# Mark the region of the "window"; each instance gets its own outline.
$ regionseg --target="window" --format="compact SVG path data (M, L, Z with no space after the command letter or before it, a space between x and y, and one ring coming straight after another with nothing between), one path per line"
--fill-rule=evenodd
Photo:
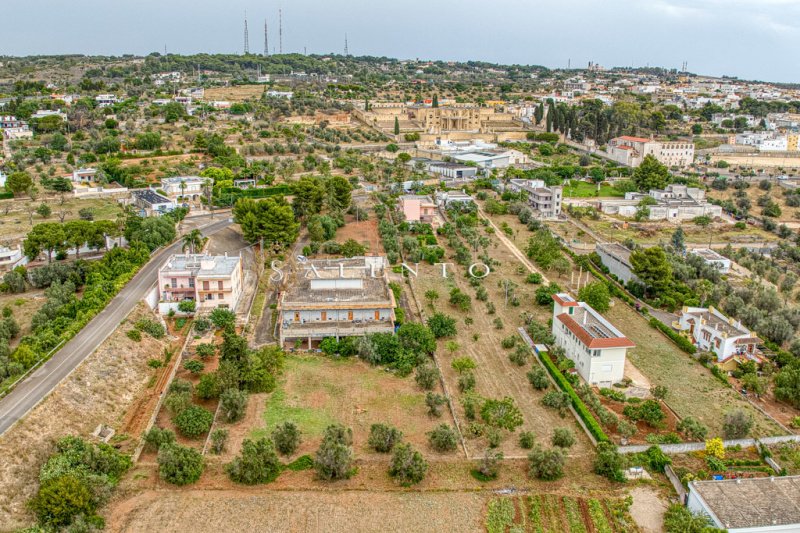
M208 293L210 294L206 294L206 301L210 301L214 299L212 293Z
M192 277L191 276L188 280L188 285L190 288L194 288L195 286L195 279Z
M702 336L703 340L708 341L712 340L711 339L711 333L708 331L703 331Z
M203 281L203 290L209 290L210 286L209 285L209 281Z
M219 280L221 281L218 281L218 290L223 290L223 281Z
M224 299L224 294L219 292L218 297L220 300Z
M177 279L175 278L171 278L171 287L173 288L177 288Z

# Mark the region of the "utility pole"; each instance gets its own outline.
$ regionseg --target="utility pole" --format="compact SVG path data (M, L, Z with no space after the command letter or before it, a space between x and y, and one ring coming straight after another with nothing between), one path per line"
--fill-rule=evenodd
M347 33L345 33L344 46L344 55L345 57L349 56L348 43Z
M244 27L244 55L248 55L249 53L249 36L248 27L247 14L245 10Z

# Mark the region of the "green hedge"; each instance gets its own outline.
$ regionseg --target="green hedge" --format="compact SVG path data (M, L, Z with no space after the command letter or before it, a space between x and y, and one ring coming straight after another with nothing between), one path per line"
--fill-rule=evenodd
M550 374L562 390L570 396L574 408L590 432L598 442L608 442L609 439L597 421L562 373L558 369L546 353L542 353L538 356Z
M675 332L674 330L657 319L652 317L649 322L650 326L659 330L672 340L680 349L689 354L694 354L696 351L696 347L687 339L683 336Z
M291 194L292 190L290 186L284 184L266 188L257 188L241 189L234 187L225 187L220 190L221 195L228 195L228 194L239 197L252 198L256 199L279 195L286 195Z
M12 199L14 198L14 194L10 192L0 192L0 199Z

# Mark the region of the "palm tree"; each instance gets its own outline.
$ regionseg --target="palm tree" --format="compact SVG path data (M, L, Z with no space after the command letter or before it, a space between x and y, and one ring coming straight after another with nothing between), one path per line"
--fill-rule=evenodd
M197 249L202 248L205 240L200 230L194 229L183 237L183 243L182 250L185 252L188 248L193 255Z

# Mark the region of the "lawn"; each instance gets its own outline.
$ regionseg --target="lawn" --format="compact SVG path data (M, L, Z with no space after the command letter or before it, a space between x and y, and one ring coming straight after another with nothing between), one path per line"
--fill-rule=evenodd
M638 346L628 351L628 359L647 376L653 385L665 385L669 391L667 403L682 418L692 416L708 426L712 436L721 435L723 417L726 412L736 409L743 409L754 416L753 436L779 435L783 433L778 426L755 409L734 390L718 381L709 371L687 354L678 349L672 342L655 330L637 313L618 300L605 316Z
M261 425L251 430L251 438L268 436L277 425L285 421L294 421L305 437L298 454L314 453L325 430L330 424L341 423L353 429L355 447L358 453L369 453L367 442L370 426L375 423L392 424L403 432L405 440L423 450L427 449L427 438L425 433L440 423L453 423L447 411L438 419L428 417L424 400L425 394L416 387L413 377L400 378L379 367L374 367L355 358L330 358L320 354L298 355L287 355L285 370L276 390L268 395L260 419Z
M570 180L563 185L564 197L571 198L607 197L624 197L624 193L616 189L607 183L600 184L598 191L598 186L584 181Z

